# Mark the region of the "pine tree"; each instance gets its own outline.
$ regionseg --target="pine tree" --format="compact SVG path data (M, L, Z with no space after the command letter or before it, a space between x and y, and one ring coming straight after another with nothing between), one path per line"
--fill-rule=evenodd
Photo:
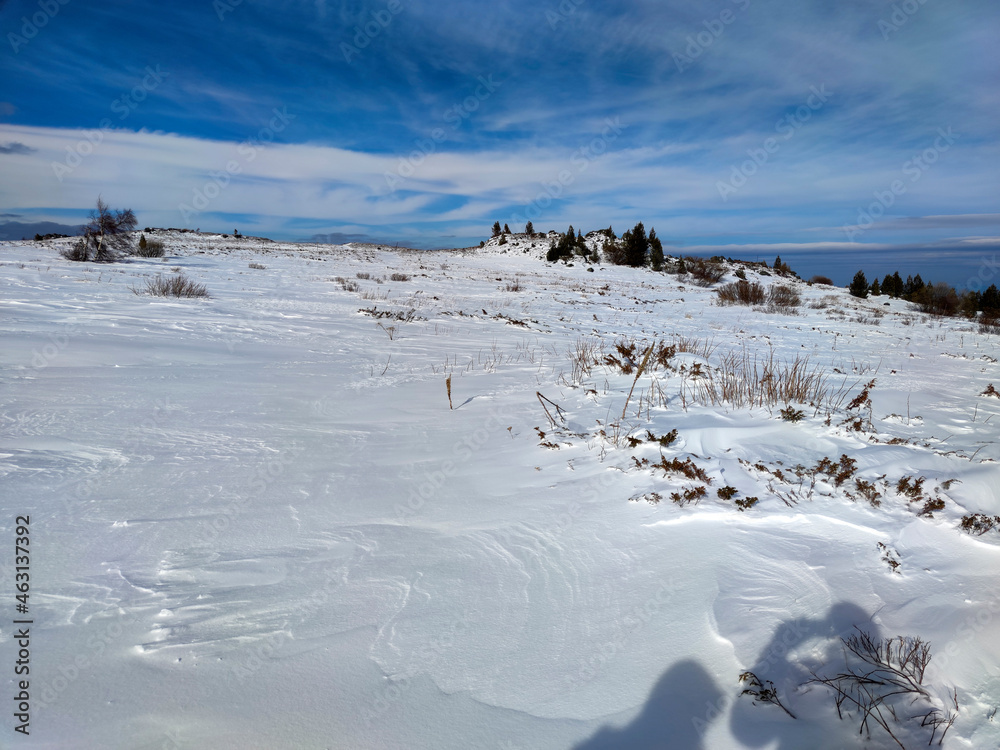
M877 276L871 283L869 288L869 292L871 296L881 296L882 292Z
M904 285L898 271L892 275L892 297L899 298L903 293L903 287Z
M498 237L501 233L501 227L499 221L496 221L492 228L492 237Z
M865 275L863 271L859 270L855 275L849 287L849 291L852 296L863 299L867 298L868 294L868 283Z
M525 230L525 234L529 235L529 236L534 234L533 224L530 220L526 223Z
M140 256L147 248L147 241L144 234L141 234L140 239L138 245L140 252Z
M642 222L641 221L636 224L634 228L624 233L622 237L624 244L624 248L625 264L634 267L644 266L646 263L646 257L649 247L649 242Z
M890 296L895 296L893 293L892 282L892 278L890 274L886 274L883 279L881 285L881 290L883 294Z
M506 234L511 234L509 227L505 222L503 229L503 233Z
M664 259L662 244L660 240L656 235L655 228L651 228L648 239L650 250L650 260L653 271L660 271L663 265Z
M987 313L995 314L1000 312L1000 291L995 284L993 284L983 292L980 301L980 309Z

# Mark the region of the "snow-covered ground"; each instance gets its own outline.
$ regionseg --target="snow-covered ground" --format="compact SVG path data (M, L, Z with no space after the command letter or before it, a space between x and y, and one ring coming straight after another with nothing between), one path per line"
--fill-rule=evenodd
M975 537L960 528L963 516L1000 513L1000 398L980 394L1000 382L1000 340L965 320L928 318L903 301L856 300L841 289L795 283L804 303L792 314L716 304L716 294L685 277L583 263L546 265L547 239L518 238L480 250L421 252L371 246L306 246L193 234L161 233L170 257L99 265L68 262L57 255L65 240L0 246L0 449L3 616L15 619L15 517L30 515L31 585L30 738L14 732L16 639L9 624L0 629L4 692L3 746L42 748L408 748L503 750L629 748L898 748L875 723L866 743L856 718L838 719L831 690L807 680L844 670L842 639L857 632L920 637L932 645L925 698L903 707L891 728L906 747L926 746L931 730L906 717L933 709L958 714L943 743L946 748L998 748L1000 736L1000 530ZM775 405L710 404L708 384L719 384L727 357L800 365L825 378L826 395L789 422ZM147 277L179 273L207 286L210 299L168 299L132 294ZM785 708L741 695L741 672L772 681ZM639 377L605 361L610 354L628 366L617 341L637 365L651 344L655 351Z

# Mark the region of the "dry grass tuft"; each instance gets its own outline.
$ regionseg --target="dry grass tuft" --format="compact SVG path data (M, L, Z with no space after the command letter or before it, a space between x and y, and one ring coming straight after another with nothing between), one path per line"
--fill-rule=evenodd
M171 296L181 298L209 298L206 287L191 280L180 274L178 275L169 277L158 275L154 278L145 280L145 287L140 289L133 287L132 291L136 294L147 294L164 297Z

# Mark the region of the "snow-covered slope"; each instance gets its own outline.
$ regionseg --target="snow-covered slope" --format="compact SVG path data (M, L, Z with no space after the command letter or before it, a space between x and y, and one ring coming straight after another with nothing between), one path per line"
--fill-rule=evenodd
M1000 382L1000 341L967 320L927 318L900 301L855 300L843 290L794 282L803 304L789 313L717 304L714 288L646 270L543 263L548 241L515 236L505 245L451 252L398 251L376 246L289 245L256 239L161 232L169 257L102 265L69 263L55 249L67 240L0 245L0 474L6 554L1 572L13 619L15 517L31 515L31 737L16 737L10 709L3 723L3 745L49 748L768 748L899 747L875 724L866 744L856 718L839 719L830 689L806 681L844 670L842 640L856 632L923 637L934 653L924 678L928 694L907 711L955 713L944 748L997 748L1000 734L1000 530L974 536L959 528L964 516L1000 514L1000 398L981 394ZM757 358L825 378L809 402L742 405L710 398ZM206 285L211 298L176 300L134 294L146 278L177 273ZM739 674L748 670L773 683L785 708L740 695ZM9 626L0 630L7 700L14 698L17 643ZM890 726L906 747L925 746L931 731L903 714Z

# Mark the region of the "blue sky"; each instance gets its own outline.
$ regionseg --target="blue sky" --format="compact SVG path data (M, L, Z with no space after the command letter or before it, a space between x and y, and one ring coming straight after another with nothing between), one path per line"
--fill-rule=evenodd
M1000 51L1000 6L993 0L822 1L722 0L707 2L480 2L229 0L169 3L5 0L0 8L0 211L21 221L82 219L100 192L111 205L133 207L141 224L256 233L282 239L366 237L427 247L476 245L496 219L518 231L529 217L538 229L654 226L669 250L771 258L777 251L801 273L825 272L841 281L859 267L882 274L888 266L967 286L993 272L1000 243Z

